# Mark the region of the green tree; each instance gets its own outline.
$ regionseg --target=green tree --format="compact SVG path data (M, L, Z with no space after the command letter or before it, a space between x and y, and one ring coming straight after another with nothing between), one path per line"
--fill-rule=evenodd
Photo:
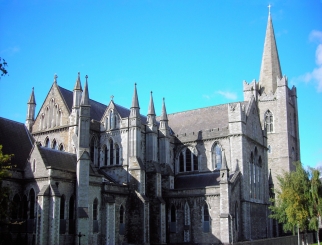
M3 154L2 149L2 145L0 145L0 221L2 221L6 220L8 216L9 198L10 191L8 187L4 186L3 185L3 179L9 177L10 177L10 172L9 170L11 166L10 162L13 155L11 154Z
M311 176L310 187L310 203L309 210L310 216L309 229L314 230L316 231L318 243L320 245L319 237L318 233L319 229L319 220L321 216L322 210L322 185L320 179L320 171L316 169L310 168L309 171Z
M277 194L276 199L271 201L275 204L269 208L273 211L270 217L275 219L282 223L284 231L290 231L295 232L295 230L301 231L306 233L309 228L311 214L310 213L311 202L312 200L310 193L311 188L309 176L309 172L305 170L302 166L300 162L296 162L296 171L292 172L286 172L281 176L277 177L279 184L279 189L275 190Z

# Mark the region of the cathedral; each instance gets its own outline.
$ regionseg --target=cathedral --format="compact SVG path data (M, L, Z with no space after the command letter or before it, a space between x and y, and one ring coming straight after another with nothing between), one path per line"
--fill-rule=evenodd
M268 19L259 81L243 82L244 101L168 114L163 100L161 115L156 116L152 92L147 115L141 115L137 88L134 84L131 106L125 107L114 102L113 97L107 106L90 97L90 87L95 85L86 77L81 81L80 72L70 89L60 87L56 75L46 98L41 104L37 116L35 95L33 89L27 104L27 116L25 125L0 117L0 141L6 154L12 153L16 156L12 160L13 167L11 177L4 180L2 184L10 187L13 206L10 216L10 235L13 243L45 245L68 244L189 244L231 244L236 242L274 237L278 235L276 223L269 218L270 197L274 196L273 187L277 185L276 176L284 171L293 171L293 162L300 159L297 96L296 87L289 89L287 77L282 74L270 13Z

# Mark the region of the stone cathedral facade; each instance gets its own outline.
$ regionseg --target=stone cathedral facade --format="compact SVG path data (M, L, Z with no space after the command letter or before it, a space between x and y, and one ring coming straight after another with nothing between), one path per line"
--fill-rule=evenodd
M41 104L38 115L35 114L36 104L34 90L29 98L26 124L21 124L0 117L0 137L4 152L16 154L13 160L15 167L12 176L3 183L11 187L14 206L10 217L12 222L17 221L17 225L10 225L11 241L21 244L172 244L188 243L209 244L229 244L239 241L260 239L278 235L273 221L269 219L269 197L273 195L271 189L276 181L276 175L283 171L292 171L294 167L292 162L300 159L297 101L296 88L289 89L287 77L282 75L270 14L268 20L259 81L243 82L244 101L168 114L163 100L161 116L156 116L152 92L147 115L141 114L136 84L134 88L132 103L128 108L119 105L112 99L107 106L90 98L90 87L96 85L86 77L82 85L79 73L72 91L59 86L56 75L45 100Z

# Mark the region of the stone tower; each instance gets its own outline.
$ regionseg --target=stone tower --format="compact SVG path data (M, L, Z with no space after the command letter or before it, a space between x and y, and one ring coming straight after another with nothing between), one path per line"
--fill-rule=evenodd
M278 52L274 32L271 14L269 13L267 25L259 82L254 81L249 84L244 81L244 100L249 100L254 96L258 106L262 128L267 130L267 145L268 169L271 169L273 182L277 188L277 181L276 176L281 174L285 171L292 171L296 169L292 162L300 161L300 149L298 119L297 96L296 88L293 86L291 90L288 86L288 81L287 77L282 75Z

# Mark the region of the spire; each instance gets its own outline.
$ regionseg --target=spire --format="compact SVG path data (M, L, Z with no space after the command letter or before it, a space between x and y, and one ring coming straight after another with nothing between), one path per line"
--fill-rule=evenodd
M276 43L274 32L270 10L270 4L269 9L268 21L266 30L266 34L262 59L259 82L261 86L266 93L273 92L274 94L277 87L277 78L281 79L282 75L279 58Z
M272 178L271 170L270 168L269 175L269 181L268 179L269 183L269 187L272 188L272 186L274 186Z
M35 97L34 92L34 88L33 86L32 90L29 100L27 104L35 104L36 105Z
M87 81L88 77L87 75L85 76L86 80L83 94L82 95L81 101L81 105L89 105L89 98L88 87L88 83Z
M225 157L225 152L223 149L222 154L222 163L221 170L229 170L227 164L226 155Z
M74 90L81 90L82 92L82 88L80 78L80 72L78 72L78 77L77 77L75 85Z
M136 85L137 85L135 82L134 92L132 100L132 104L131 108L140 108L139 105L137 92Z
M148 115L155 115L155 111L153 99L152 92L152 90L150 96L150 101L148 111Z
M165 98L163 98L162 111L162 112L161 116L160 121L168 121L168 119L166 109L165 102Z

